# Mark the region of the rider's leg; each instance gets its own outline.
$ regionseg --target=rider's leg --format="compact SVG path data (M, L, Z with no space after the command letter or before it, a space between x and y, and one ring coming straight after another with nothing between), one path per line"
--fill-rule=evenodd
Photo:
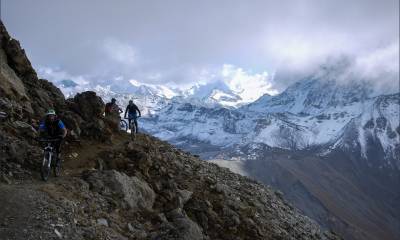
M133 119L129 118L128 119L128 129L131 129L131 120Z
M57 164L60 160L61 161L60 155L61 149L62 140L61 140L57 142L56 141L54 145L56 152L56 162Z
M138 127L137 118L135 118L134 121L135 127L135 131L136 129L135 133L138 133Z

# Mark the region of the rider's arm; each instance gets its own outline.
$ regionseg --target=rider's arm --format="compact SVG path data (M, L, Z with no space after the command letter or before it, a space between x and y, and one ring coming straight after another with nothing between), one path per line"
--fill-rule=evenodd
M141 115L141 113L137 105L134 105L134 106L136 110L139 114L139 118Z
M59 120L58 125L59 128L63 131L62 133L62 137L65 138L67 134L67 130L64 124L61 120Z
M46 125L44 121L42 121L41 123L40 121L39 128L39 135L40 137L44 137L44 136L46 133Z
M42 121L41 123L40 121L39 127L39 131L45 131L46 130L46 126L44 121Z
M124 118L126 118L128 111L128 106L127 106L125 111Z

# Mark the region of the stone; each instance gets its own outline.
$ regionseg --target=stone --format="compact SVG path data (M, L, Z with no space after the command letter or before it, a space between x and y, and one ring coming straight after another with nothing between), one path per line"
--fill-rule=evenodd
M97 96L95 92L91 91L85 91L87 92L78 93L73 99L74 102L76 107L74 110L86 121L90 121L96 118L102 118L103 116L105 105L101 97Z
M123 173L118 172L113 170L110 178L111 182L110 186L112 186L111 189L117 192L122 193L124 199L130 208L134 210L140 210L144 209L151 210L153 206L155 199L155 193L146 182L142 181L136 177L130 177Z
M229 191L229 187L224 184L220 183L217 183L214 187L216 192L220 193L224 195L228 195Z
M127 227L128 225L128 230L132 232L136 231L135 230L131 224L132 223L128 223Z
M187 217L183 218L178 218L173 220L174 225L175 225L178 230L180 235L180 239L203 240L204 238L201 227L200 227L193 221L190 218Z
M97 224L101 226L104 226L108 227L109 225L107 220L103 218L99 218L101 219L97 219Z
M91 190L101 193L107 194L109 193L123 199L128 208L132 209L134 211L148 210L151 211L155 200L155 193L145 181L143 181L136 177L130 177L123 173L113 170L108 170L106 171L95 171L87 172L84 178L90 185Z
M38 134L36 130L29 124L25 122L16 120L18 121L16 121L12 122L12 126L15 128L16 128L20 135L24 135L32 138L36 137Z
M54 229L54 233L56 234L58 238L62 239L62 234L56 229Z
M10 179L4 174L0 174L0 182L6 183L7 184L11 184L12 183Z
M178 189L177 191L179 198L179 204L182 209L183 207L190 199L193 193L193 192L186 190L182 190Z

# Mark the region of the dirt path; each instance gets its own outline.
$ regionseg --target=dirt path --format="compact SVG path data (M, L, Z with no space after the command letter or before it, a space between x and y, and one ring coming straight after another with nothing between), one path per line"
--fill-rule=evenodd
M33 180L28 180L17 182L10 184L0 184L0 240L59 239L84 239L81 233L77 232L74 220L71 214L73 210L65 206L65 197L69 194L66 187L75 179L79 179L83 170L96 167L96 156L100 153L122 145L128 140L127 135L123 134L118 134L113 140L113 144L100 143L92 141L82 141L80 145L74 144L65 147L63 154L64 162L62 176L57 179L52 175L47 182L41 181L39 173L33 173Z
M112 143L100 143L96 141L83 141L78 144L71 144L65 147L65 151L63 152L62 157L64 162L63 167L63 176L73 176L80 175L81 172L87 169L95 168L97 164L97 156L101 153L119 147L128 141L129 137L127 134L122 133L120 134L114 134Z

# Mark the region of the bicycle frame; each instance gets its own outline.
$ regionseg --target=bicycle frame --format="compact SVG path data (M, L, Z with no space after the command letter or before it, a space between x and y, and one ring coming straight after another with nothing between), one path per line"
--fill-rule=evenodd
M135 118L129 118L125 117L124 119L128 120L127 124L129 128L130 127L132 126L129 126L129 120L132 120L130 121L131 125L134 125L134 122ZM136 121L137 120L141 117L136 117Z
M50 168L53 156L53 147L51 142L48 142L46 147L44 149L44 154L45 152L43 159L43 161L42 165L44 166L46 161L46 152L50 153L49 154L49 157L48 166L46 167Z

